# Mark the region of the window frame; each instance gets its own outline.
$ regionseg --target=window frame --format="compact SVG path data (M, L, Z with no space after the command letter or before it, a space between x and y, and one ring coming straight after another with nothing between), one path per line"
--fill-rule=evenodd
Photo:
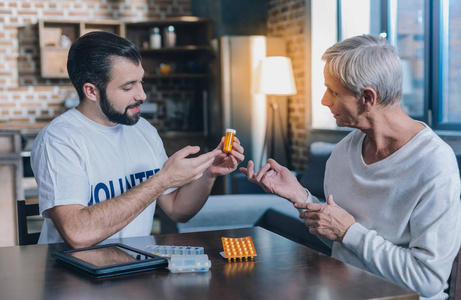
M443 48L444 46L444 40L449 37L449 32L444 32L444 23L449 21L449 15L444 15L444 5L449 5L449 0L434 0L431 12L431 26L432 42L431 49L433 56L427 59L432 59L431 65L432 69L431 75L432 77L430 86L432 90L428 93L431 97L431 101L428 100L432 108L432 122L431 127L435 130L442 130L461 131L461 121L456 123L455 122L445 123L443 122L443 106L444 102L443 81L443 76L445 71L443 62L444 54ZM430 9L430 1L426 0L426 4Z
M443 61L443 43L444 39L448 33L444 31L444 23L449 16L443 16L443 5L449 5L447 0L425 0L424 3L424 45L425 49L424 58L424 76L425 80L423 104L423 114L420 116L410 115L413 119L422 121L429 125L433 130L461 131L461 122L457 123L452 122L448 123L442 122L443 118L443 74L444 70ZM386 32L390 41L395 41L396 29L392 28L392 22L390 18L390 13L391 5L395 4L399 0L381 0L386 3L386 13L388 13Z

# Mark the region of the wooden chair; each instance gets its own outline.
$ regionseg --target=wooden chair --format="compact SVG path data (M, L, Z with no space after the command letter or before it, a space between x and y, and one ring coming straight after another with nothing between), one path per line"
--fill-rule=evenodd
M40 233L28 233L27 216L39 216L39 207L38 203L26 204L26 200L18 200L17 203L18 225L18 241L19 245L26 245L37 244L39 237Z
M449 283L449 300L460 300L461 298L461 249L460 249L453 263L451 275Z

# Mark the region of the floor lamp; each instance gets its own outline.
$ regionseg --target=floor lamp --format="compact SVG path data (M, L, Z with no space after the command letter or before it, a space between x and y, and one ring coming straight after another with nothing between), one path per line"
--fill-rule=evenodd
M255 81L255 92L267 95L269 100L267 107L267 115L265 139L260 159L260 166L263 167L264 154L267 149L268 158L273 156L275 152L275 137L276 123L279 123L283 144L283 148L287 161L288 168L291 168L291 150L290 150L279 107L276 101L276 96L283 96L294 95L297 93L296 88L291 60L289 57L271 56L261 60Z

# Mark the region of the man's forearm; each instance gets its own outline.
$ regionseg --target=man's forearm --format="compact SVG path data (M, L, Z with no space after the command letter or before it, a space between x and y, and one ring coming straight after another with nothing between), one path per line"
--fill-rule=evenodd
M134 219L168 188L154 175L143 183L133 188L121 195L96 204L88 207L76 209L67 206L55 207L50 211L50 215L57 228L64 240L74 248L94 245L106 239L121 230Z
M209 196L214 183L217 177L212 176L205 172L202 177L195 181L179 188L175 198L167 213L171 219L177 222L183 223L188 221L202 208Z

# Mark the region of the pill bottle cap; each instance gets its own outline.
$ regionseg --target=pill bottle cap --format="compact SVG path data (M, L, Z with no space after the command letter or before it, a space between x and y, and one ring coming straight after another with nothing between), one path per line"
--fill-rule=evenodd
M230 132L234 134L236 133L236 130L232 129L226 129L226 132Z

